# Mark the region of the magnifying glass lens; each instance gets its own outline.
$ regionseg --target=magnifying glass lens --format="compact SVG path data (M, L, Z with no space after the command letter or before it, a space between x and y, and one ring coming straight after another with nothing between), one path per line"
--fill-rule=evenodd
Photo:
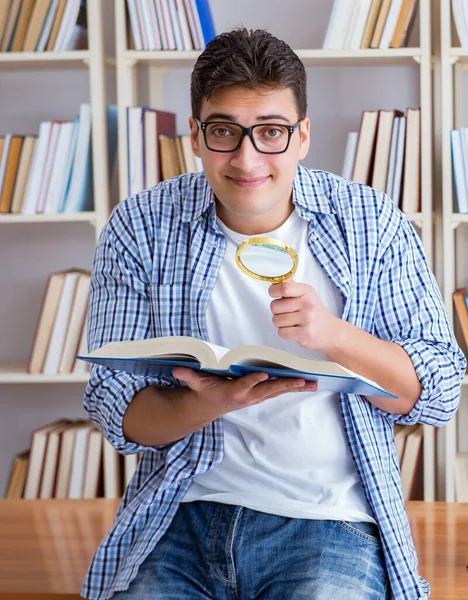
M256 279L274 283L278 283L293 276L296 271L298 262L297 253L289 246L280 240L264 237L255 237L244 241L238 247L236 253L236 262L239 268L246 274Z

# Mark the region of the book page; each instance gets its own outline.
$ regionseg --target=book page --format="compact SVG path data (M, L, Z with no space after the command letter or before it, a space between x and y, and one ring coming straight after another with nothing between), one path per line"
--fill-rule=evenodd
M215 353L217 360L218 361L223 358L223 356L229 352L230 350L231 349L227 348L217 345L205 341L204 343L211 348L214 353Z

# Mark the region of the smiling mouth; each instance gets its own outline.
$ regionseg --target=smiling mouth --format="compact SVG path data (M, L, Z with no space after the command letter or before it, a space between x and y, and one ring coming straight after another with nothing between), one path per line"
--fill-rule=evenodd
M256 187L261 185L269 179L269 175L265 177L249 178L243 178L229 177L227 178L240 187Z

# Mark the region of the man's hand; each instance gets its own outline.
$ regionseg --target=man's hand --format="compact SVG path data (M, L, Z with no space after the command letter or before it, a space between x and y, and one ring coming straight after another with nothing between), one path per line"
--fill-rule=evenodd
M188 386L199 398L193 405L194 410L220 416L232 411L254 405L286 393L304 391L317 391L317 383L307 382L302 379L293 378L269 379L268 374L256 372L236 379L226 379L222 377L194 371L184 367L175 367L172 372L174 377L185 382Z
M273 323L278 329L279 336L285 340L295 341L304 348L311 350L318 350L328 354L327 350L336 339L340 329L341 320L336 317L327 310L315 290L308 284L298 283L291 279L270 286L269 291L270 296L277 299L272 301L270 306L273 316Z

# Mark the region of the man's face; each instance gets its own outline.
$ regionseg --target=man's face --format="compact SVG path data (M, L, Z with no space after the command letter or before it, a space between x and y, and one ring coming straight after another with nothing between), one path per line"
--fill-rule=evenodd
M248 136L244 137L240 148L233 152L225 153L209 151L197 123L191 116L190 121L193 152L202 159L205 175L217 198L217 212L222 221L233 230L249 235L270 231L278 227L287 219L292 209L292 184L299 161L306 156L309 146L310 121L306 117L292 134L287 152L280 154L262 154L256 150ZM239 87L219 89L209 100L203 99L200 117L200 122L219 121L239 124L245 127L261 124L273 123L287 125L296 125L298 117L293 94L289 87L275 90L254 91Z

